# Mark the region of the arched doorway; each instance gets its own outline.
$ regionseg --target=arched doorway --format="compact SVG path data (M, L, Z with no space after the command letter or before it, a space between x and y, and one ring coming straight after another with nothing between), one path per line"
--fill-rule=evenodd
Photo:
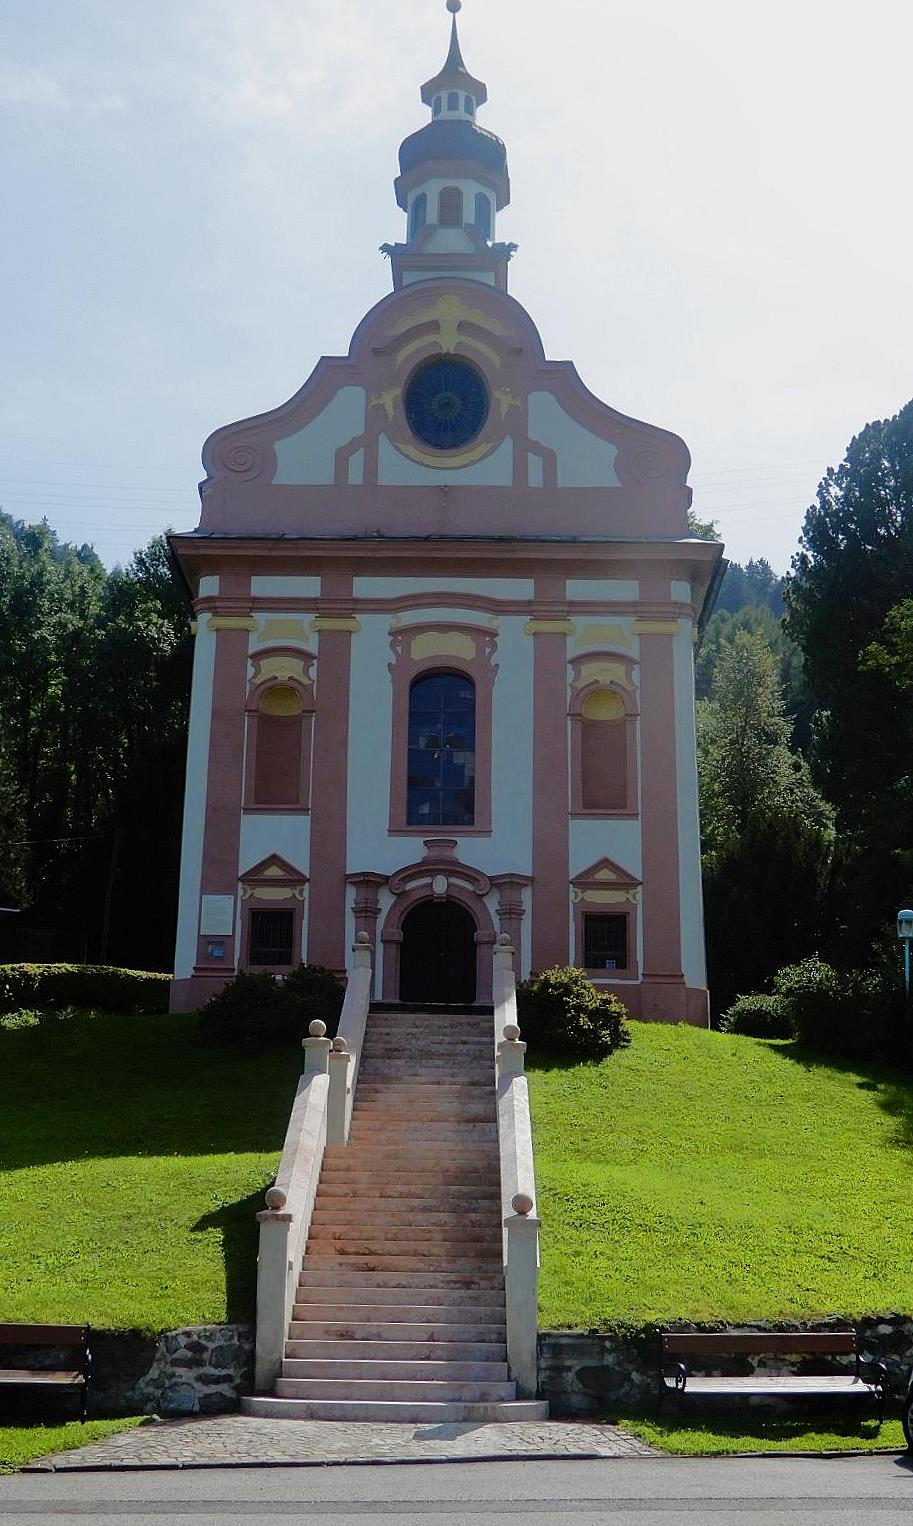
M404 1002L464 1005L474 1003L476 995L476 927L473 917L460 903L452 899L430 900L420 902L407 912L402 923L402 941L400 949L400 982L399 999Z

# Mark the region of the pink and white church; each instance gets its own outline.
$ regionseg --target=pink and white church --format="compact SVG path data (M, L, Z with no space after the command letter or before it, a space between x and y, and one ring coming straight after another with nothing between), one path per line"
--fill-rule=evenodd
M622 998L635 1018L706 1023L708 1012L702 915L694 719L693 646L723 550L689 535L689 451L678 436L621 414L589 392L571 363L547 360L533 319L507 291L513 244L498 241L496 221L511 200L505 144L476 121L488 90L464 65L456 28L460 0L446 0L454 19L446 64L420 91L431 119L401 144L395 197L405 219L403 241L387 246L394 289L359 322L346 356L321 358L303 387L281 408L218 429L205 444L200 526L170 541L195 597L196 634L173 1006L194 1008L239 970L287 971L304 959L343 972L356 934L368 935L376 1001L469 1004L491 1001L493 944L506 933L520 976L570 962Z

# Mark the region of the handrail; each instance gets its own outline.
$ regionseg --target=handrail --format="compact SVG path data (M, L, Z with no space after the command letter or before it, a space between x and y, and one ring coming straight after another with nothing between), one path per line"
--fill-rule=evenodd
M347 1144L373 983L370 943L367 933L357 933L354 948L354 967L349 976L337 1033L330 1059L330 1097L328 1107L328 1145Z
M336 1041L325 1038L326 1025L317 1019L310 1024L309 1035L304 1041L304 1071L297 1087L275 1182L266 1192L266 1209L256 1215L260 1228L258 1260L255 1387L260 1392L270 1389L280 1372L326 1144L346 1144L370 998L371 982L371 956L365 935L360 935L355 946L355 966L348 983ZM354 1066L351 1085L347 1075L354 1055Z
M493 982L498 1136L499 1142L507 1328L507 1360L521 1398L534 1398L537 1391L537 1301L540 1221L536 1215L535 1179L528 1083L523 1071L526 1044L520 1040L513 963L514 951L505 937L495 948Z

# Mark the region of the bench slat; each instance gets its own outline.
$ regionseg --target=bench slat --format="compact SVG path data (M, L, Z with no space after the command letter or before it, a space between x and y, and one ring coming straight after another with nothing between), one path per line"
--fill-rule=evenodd
M65 1386L83 1386L86 1378L81 1372L32 1370L28 1369L0 1369L0 1385L21 1386L36 1384L42 1384Z
M48 1325L9 1323L0 1323L0 1345L64 1346L85 1347L88 1339L88 1327L81 1325Z
M787 1332L671 1333L662 1335L663 1352L667 1354L694 1355L765 1354L776 1355L827 1354L856 1354L856 1336L855 1331L839 1332Z
M877 1389L869 1383L847 1377L808 1376L804 1377L783 1374L766 1377L762 1375L726 1377L689 1377L683 1395L695 1394L724 1396L733 1395L817 1394L830 1396L837 1394L853 1397L877 1397ZM672 1380L664 1379L665 1385L671 1392L673 1388Z

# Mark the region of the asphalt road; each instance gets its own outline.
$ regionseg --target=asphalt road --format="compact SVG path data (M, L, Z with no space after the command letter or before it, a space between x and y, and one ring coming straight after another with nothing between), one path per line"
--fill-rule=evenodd
M400 1465L36 1474L0 1478L0 1526L85 1526L86 1521L115 1522L128 1526L211 1526L212 1522L247 1520L254 1526L327 1521L336 1526L387 1526L427 1522L440 1526L618 1526L689 1526L733 1522L738 1526L826 1526L830 1523L909 1526L913 1515L913 1466L905 1456L860 1458L663 1459Z

